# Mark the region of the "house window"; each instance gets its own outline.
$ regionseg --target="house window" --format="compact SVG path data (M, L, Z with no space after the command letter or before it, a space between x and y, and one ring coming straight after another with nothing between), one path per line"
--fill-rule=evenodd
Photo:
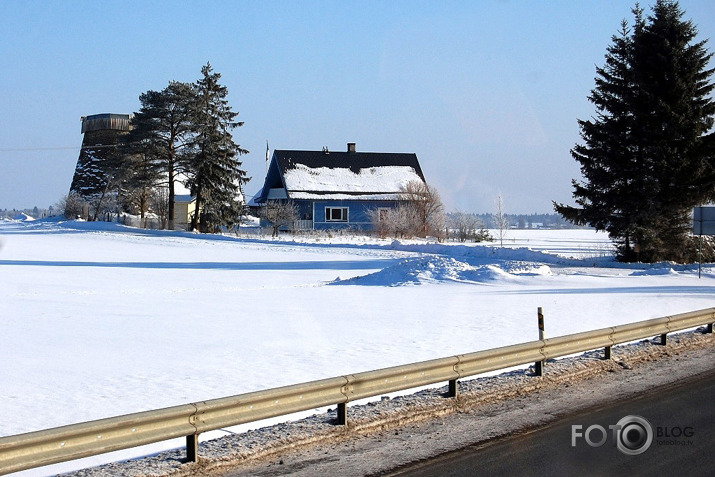
M325 210L326 221L331 221L348 222L348 207L326 207Z

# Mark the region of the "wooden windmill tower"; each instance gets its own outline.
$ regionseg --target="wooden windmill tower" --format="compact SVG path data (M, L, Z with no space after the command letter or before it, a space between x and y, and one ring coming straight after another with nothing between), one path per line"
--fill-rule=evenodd
M94 196L106 193L111 181L111 165L112 159L116 158L116 152L119 136L129 131L132 114L119 114L105 113L81 117L81 131L84 136L71 186L70 191L78 194L85 199L89 200Z

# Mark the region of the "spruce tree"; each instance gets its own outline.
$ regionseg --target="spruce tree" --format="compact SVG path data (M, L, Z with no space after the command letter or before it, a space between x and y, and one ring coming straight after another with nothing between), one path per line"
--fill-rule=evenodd
M187 151L194 134L194 124L193 120L195 96L192 84L172 81L163 91L148 91L140 96L141 108L132 119L132 134L135 139L151 146L150 159L163 176L163 183L168 189L168 229L174 229L175 183L185 170L189 161Z
M209 63L202 68L202 77L195 84L196 103L193 120L196 128L193 143L193 155L187 183L196 201L196 213L193 218L191 228L202 231L215 232L222 227L233 227L238 225L245 208L241 187L249 180L238 159L240 155L248 152L233 141L231 130L244 124L235 120L239 113L233 112L226 99L228 92L227 88L219 83L221 75L213 70Z
M596 85L589 98L597 108L596 118L579 122L583 144L577 144L570 153L580 163L583 181L573 181L576 207L555 203L555 210L574 223L591 225L600 230L606 230L617 245L619 259L626 261L686 260L690 209L699 203L713 197L715 189L713 154L713 135L708 133L712 127L715 108L709 95L713 88L709 80L713 72L707 65L711 56L705 48L705 41L692 44L697 32L692 23L682 20L683 13L675 1L659 0L653 8L653 14L644 20L640 9L634 9L635 21L633 32L629 31L625 23L607 51L605 67L597 68Z
M715 188L715 164L712 152L713 137L708 135L713 125L715 105L710 95L715 85L709 81L714 69L706 69L712 55L705 48L705 41L694 42L698 32L692 22L683 20L684 13L675 1L658 0L646 22L634 32L632 67L637 87L633 109L636 116L642 154L652 176L651 203L652 210L651 241L641 246L641 254L648 260L686 260L692 208L711 197Z
M142 226L145 226L145 219L150 203L150 199L156 187L162 183L163 176L161 163L158 159L157 148L152 139L152 131L144 127L138 127L133 129L121 139L121 150L123 154L123 167L126 172L124 183L125 209L133 213L139 212L141 218Z

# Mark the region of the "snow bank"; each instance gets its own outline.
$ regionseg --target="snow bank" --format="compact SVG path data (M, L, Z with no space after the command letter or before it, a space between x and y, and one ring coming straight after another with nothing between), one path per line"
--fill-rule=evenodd
M528 276L552 274L550 267L519 262L506 262L502 264L486 264L474 266L451 257L435 256L428 256L419 258L407 259L374 273L345 280L336 279L330 284L337 285L396 286L416 284L446 282L479 283L502 282L517 283L519 275Z
M36 219L24 213L19 213L13 217L14 220L22 222L34 221Z

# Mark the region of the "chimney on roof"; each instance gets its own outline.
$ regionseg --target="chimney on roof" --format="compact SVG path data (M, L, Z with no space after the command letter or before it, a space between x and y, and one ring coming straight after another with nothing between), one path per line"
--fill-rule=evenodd
M348 142L350 143L347 143L347 152L351 153L355 153L356 151L356 143L352 142Z

